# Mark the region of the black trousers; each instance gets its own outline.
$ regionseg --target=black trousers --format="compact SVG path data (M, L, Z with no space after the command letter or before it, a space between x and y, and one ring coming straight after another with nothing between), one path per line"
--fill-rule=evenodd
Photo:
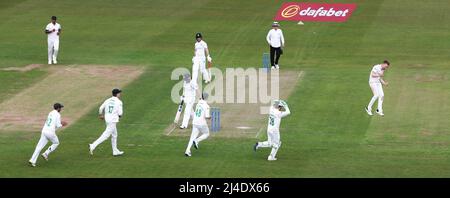
M270 56L271 66L279 65L278 64L278 63L281 53L281 47L275 48L271 46L270 47Z

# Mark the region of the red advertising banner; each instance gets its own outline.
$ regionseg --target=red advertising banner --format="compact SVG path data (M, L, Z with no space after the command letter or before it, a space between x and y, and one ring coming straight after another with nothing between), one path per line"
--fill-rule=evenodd
M279 21L287 20L294 21L309 21L332 22L345 22L351 15L356 8L356 4L345 4L335 3L331 4L325 3L309 3L291 2L287 2L289 3L284 3L278 11L276 16L275 16L274 20Z

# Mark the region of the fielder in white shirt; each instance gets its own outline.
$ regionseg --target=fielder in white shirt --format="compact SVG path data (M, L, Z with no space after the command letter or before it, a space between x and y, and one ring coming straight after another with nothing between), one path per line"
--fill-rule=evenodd
M263 142L258 142L254 145L254 149L255 151L259 148L266 148L271 147L272 149L270 154L268 157L268 161L273 161L277 160L276 156L277 152L281 145L279 126L280 128L281 119L289 115L290 111L288 106L286 102L282 100L275 100L273 105L270 108L269 118L268 123L267 132L268 140Z
M199 68L203 76L203 78L207 84L211 79L211 73L210 75L206 67L206 59L210 65L212 61L212 59L209 52L207 44L204 40L203 42L202 34L200 33L196 33L196 37L195 50L195 54L192 60L193 64L192 69L192 79L195 84L197 84L198 80L198 76Z
M205 100L207 99L208 95L207 93L203 93L201 98L198 102L196 106L196 107L193 120L193 126L192 131L188 145L185 151L185 156L187 157L191 157L191 148L193 144L196 149L200 148L199 147L199 143L209 137L209 129L206 120L210 118L210 108L206 101ZM201 133L202 134L199 138L198 135Z
M389 61L385 60L382 64L374 65L370 73L369 80L369 85L373 93L373 96L370 101L368 105L365 109L366 111L369 115L373 115L372 112L372 107L376 100L378 99L378 107L375 112L381 116L384 116L382 104L384 99L384 94L382 85L387 86L388 82L384 81L382 77L384 76L384 72L387 70L390 65Z
M188 127L189 122L193 109L193 105L195 101L196 96L197 86L196 84L192 82L190 75L191 74L185 74L184 77L183 90L183 94L182 99L184 102L185 106L183 119L182 124L179 128L184 129Z
M91 144L89 144L89 151L92 156L93 152L97 146L106 140L111 136L111 141L113 156L119 156L125 153L117 148L117 141L118 135L116 126L123 114L123 104L120 99L122 90L118 89L112 89L112 97L104 101L104 102L99 109L99 113L100 119L104 119L106 124L106 129L98 139Z
M284 47L285 43L284 37L282 31L282 30L278 28L280 27L278 22L274 22L272 25L272 29L267 33L266 39L270 47L270 58L272 69L279 69L279 64L278 66L280 56L283 52L282 47Z
M60 23L56 23L57 18L55 17L57 16L52 16L51 19L51 23L48 24L45 29L45 33L47 34L48 38L47 37L48 45L48 64L52 64L53 60L53 64L57 64L57 57L59 49L59 37L62 31Z
M67 123L63 121L61 121L61 117L60 113L63 107L64 107L61 103L56 103L52 106L54 110L49 113L46 121L44 125L42 130L40 139L30 160L29 159L29 164L33 167L37 166L36 165L37 160L38 156L43 148L45 147L49 140L53 143L52 144L41 156L47 161L48 161L48 157L51 152L55 151L59 144L59 141L57 136L56 135L56 130L62 127L67 125Z

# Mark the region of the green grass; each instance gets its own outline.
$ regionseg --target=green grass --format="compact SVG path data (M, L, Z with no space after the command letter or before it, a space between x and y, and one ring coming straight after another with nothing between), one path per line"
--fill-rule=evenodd
M105 1L42 1L0 1L0 44L0 68L46 62L46 38L42 31L51 15L58 15L62 28L60 64L87 64L142 65L149 68L143 76L124 89L125 116L118 126L120 147L127 153L118 159L111 156L110 142L106 142L97 149L94 157L88 156L87 145L101 134L105 126L96 117L95 109L69 128L59 133L61 144L57 151L51 155L49 163L39 160L39 167L32 169L26 164L39 138L39 133L18 132L0 132L0 177L450 177L450 151L449 100L450 24L450 3L445 0L426 2L417 0L363 1L340 1L359 3L356 11L347 23L310 23L300 26L293 22L281 22L287 43L281 62L282 69L301 69L306 73L288 100L293 114L282 121L281 136L283 144L276 162L270 164L265 160L270 150L262 150L255 153L251 150L253 142L264 139L239 139L211 138L204 142L191 159L184 158L183 153L187 142L187 138L163 136L164 130L172 120L176 105L170 101L170 90L175 83L169 80L172 69L181 66L190 67L195 32L203 32L211 51L214 62L221 67L256 67L260 65L262 53L268 50L264 40L272 19L281 2L268 0L228 1L205 0L189 2L180 0L132 1L109 0ZM386 77L390 84L385 90L385 117L368 117L363 110L372 95L367 82L371 65L388 58L393 64ZM0 101L44 77L45 73L38 71L22 73L0 71Z

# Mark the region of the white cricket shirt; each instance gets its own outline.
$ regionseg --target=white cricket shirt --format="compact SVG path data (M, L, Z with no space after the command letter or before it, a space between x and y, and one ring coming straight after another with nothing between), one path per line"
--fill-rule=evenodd
M59 39L59 35L57 35L58 30L61 29L61 25L58 23L52 24L54 23L50 23L46 26L46 30L51 31L54 29L55 31L48 34L47 33L48 39L49 40L57 40Z
M183 87L183 94L185 97L185 102L193 102L195 101L196 93L196 87L193 83L193 81L192 81L189 83L184 82Z
M104 101L104 103L100 106L99 110L99 114L102 114L103 111L105 115L105 122L110 123L115 123L119 122L119 116L122 116L123 114L123 106L122 101L118 98L113 96L113 97L110 98Z
M382 66L379 64L374 66L373 67L370 73L369 78L369 83L381 83L380 78L381 77L374 77L372 76L372 72L373 72L377 74L381 74L385 71L382 70Z
M283 34L281 29L276 29L278 30L272 29L268 32L266 39L270 46L276 48L283 46L281 45L285 43Z
M193 125L206 126L207 126L206 118L209 118L210 116L210 108L206 101L204 100L199 100L199 101L196 106L194 114L193 122Z
M280 122L281 124L281 118L282 118L290 114L290 111L288 107L286 105L286 111L283 112L272 106L271 105L270 110L268 122L268 126L267 130L271 132L279 132Z
M205 51L208 47L207 48L207 43L202 40L200 42L196 42L195 45L195 56L198 57L204 57L206 56Z
M43 127L42 132L56 132L57 129L62 127L61 121L61 117L60 113L56 110L54 110L49 113L46 121Z

